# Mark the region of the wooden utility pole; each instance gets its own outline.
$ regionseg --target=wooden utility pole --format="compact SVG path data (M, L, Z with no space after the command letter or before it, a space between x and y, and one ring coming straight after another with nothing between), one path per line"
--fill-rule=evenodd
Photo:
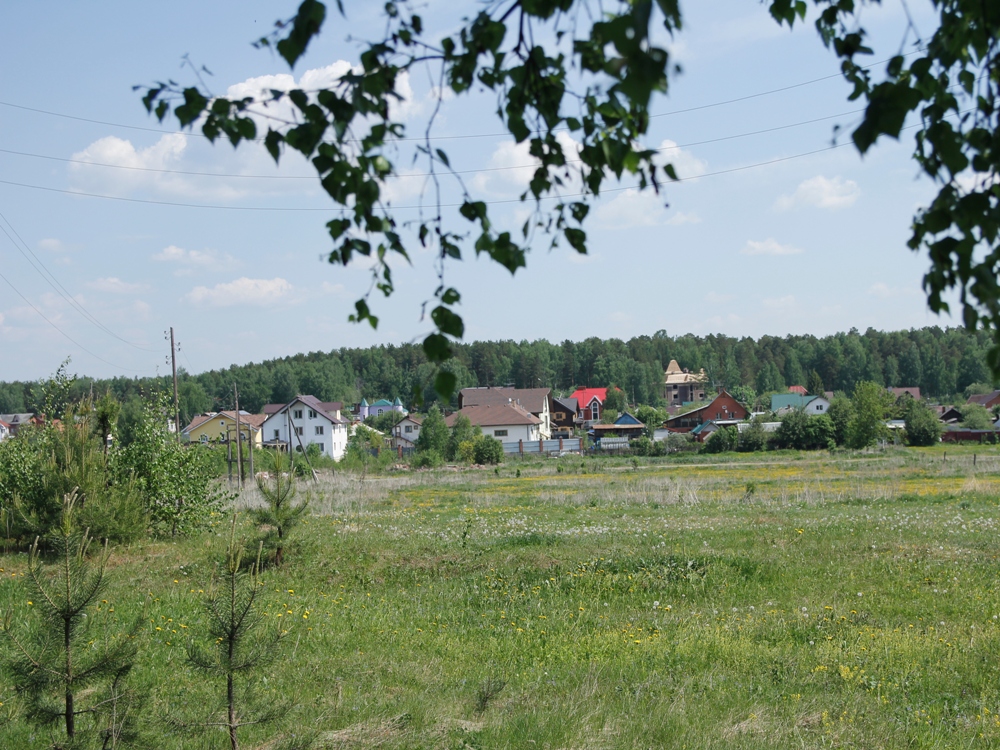
M181 442L181 431L179 417L179 406L177 376L176 357L176 350L173 327L171 326L169 331L170 335L172 373L173 377L173 391L175 426L175 431L177 442Z
M237 386L234 382L234 393L236 421L237 462L238 482L238 486L242 491L244 478L242 456L242 436L240 426L240 411Z

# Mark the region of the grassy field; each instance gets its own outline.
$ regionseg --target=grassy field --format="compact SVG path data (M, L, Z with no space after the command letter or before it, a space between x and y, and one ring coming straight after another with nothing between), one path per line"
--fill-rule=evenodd
M940 748L1000 746L1000 607L998 596L1000 449L940 447L866 455L770 454L640 462L573 457L508 463L498 469L404 473L378 477L341 474L310 486L312 514L289 550L285 569L263 574L265 612L285 633L281 657L258 682L265 695L295 700L278 727L246 732L247 747L274 735L315 734L318 747L603 749L608 748ZM221 517L215 532L176 541L152 541L113 552L110 590L95 619L105 624L143 617L136 676L151 687L148 725L160 748L227 747L223 733L187 736L162 719L181 721L222 698L225 686L195 673L185 659L188 639L204 639L204 596L225 543L228 520ZM0 697L0 748L42 748L52 737L23 723L16 694L5 686ZM25 555L0 556L2 602L20 627L33 615L22 584ZM240 504L258 501L249 490Z

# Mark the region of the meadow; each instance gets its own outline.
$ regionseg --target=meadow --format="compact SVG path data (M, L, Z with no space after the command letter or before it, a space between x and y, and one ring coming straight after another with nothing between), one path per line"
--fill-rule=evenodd
M1000 449L940 446L863 454L796 453L652 460L561 458L512 461L494 468L389 473L379 476L339 473L299 487L311 499L310 516L295 532L282 570L267 569L260 579L265 623L283 632L280 658L254 681L266 700L283 707L277 724L244 729L245 747L280 747L275 740L308 737L326 748L533 748L591 750L618 748L940 748L1000 746L1000 603L997 596ZM201 708L220 702L225 684L202 676L188 662L186 645L206 638L204 599L225 544L231 519L222 515L213 529L193 537L149 541L112 550L109 591L92 616L111 631L141 617L134 678L149 689L143 720L157 748L227 747L223 732L187 732ZM27 555L11 551L1 557L0 605L11 612L11 627L30 627L35 613L22 585ZM47 748L52 736L25 723L16 694L5 681L0 694L0 748ZM238 508L260 502L253 488L239 497Z

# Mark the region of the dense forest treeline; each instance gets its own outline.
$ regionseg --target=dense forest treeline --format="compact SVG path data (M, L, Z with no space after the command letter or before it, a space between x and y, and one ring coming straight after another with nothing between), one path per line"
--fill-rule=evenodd
M692 370L704 368L712 384L732 388L743 384L762 394L799 383L811 389L852 391L856 382L871 381L888 386L919 386L924 395L947 400L974 384L992 382L986 359L990 333L956 328L930 327L892 332L853 330L824 337L806 336L735 338L722 335L671 337L664 331L627 340L591 338L554 344L547 341L485 341L456 345L457 357L444 366L456 375L458 388L481 385L547 386L566 394L577 386L606 386L613 383L624 389L630 402L656 405L661 400L663 371L671 359ZM286 402L298 393L313 394L322 400L352 402L398 397L410 404L415 388L430 402L437 398L432 386L434 366L426 361L419 343L315 352L196 374L179 373L179 389L182 423L201 411L233 409L233 384L239 385L240 407L258 413L266 402ZM170 377L78 379L73 386L77 394L109 392L124 403L145 392L170 389ZM0 383L0 413L41 410L36 382Z

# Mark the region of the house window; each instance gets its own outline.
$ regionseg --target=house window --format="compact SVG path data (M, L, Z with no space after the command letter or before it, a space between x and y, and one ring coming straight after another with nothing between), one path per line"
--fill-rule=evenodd
M295 430L296 434L300 436L304 435L304 428L302 427L296 427Z
M320 453L321 452L325 452L325 447L324 443L318 443Z
M274 435L273 439L276 441L280 439L280 431L277 429L274 430Z
M407 433L411 433L412 431L412 426L407 425L407 426L404 427L404 432Z
M296 419L302 419L303 415L303 410L299 409L295 410L293 410L293 418Z
M314 410L310 409L309 412L309 418L314 420L317 416L317 412Z
M208 443L209 438L207 434L202 434L200 437L200 442L203 443Z
M315 435L323 435L324 433L324 427L323 425L319 425L315 427Z
M379 408L377 412L378 417L379 416L383 414L383 409Z
M506 429L498 429L494 430L494 437L500 437L507 436L508 434L508 430Z
M591 420L595 421L599 420L600 416L599 415L600 408L599 403L595 401L591 407Z

